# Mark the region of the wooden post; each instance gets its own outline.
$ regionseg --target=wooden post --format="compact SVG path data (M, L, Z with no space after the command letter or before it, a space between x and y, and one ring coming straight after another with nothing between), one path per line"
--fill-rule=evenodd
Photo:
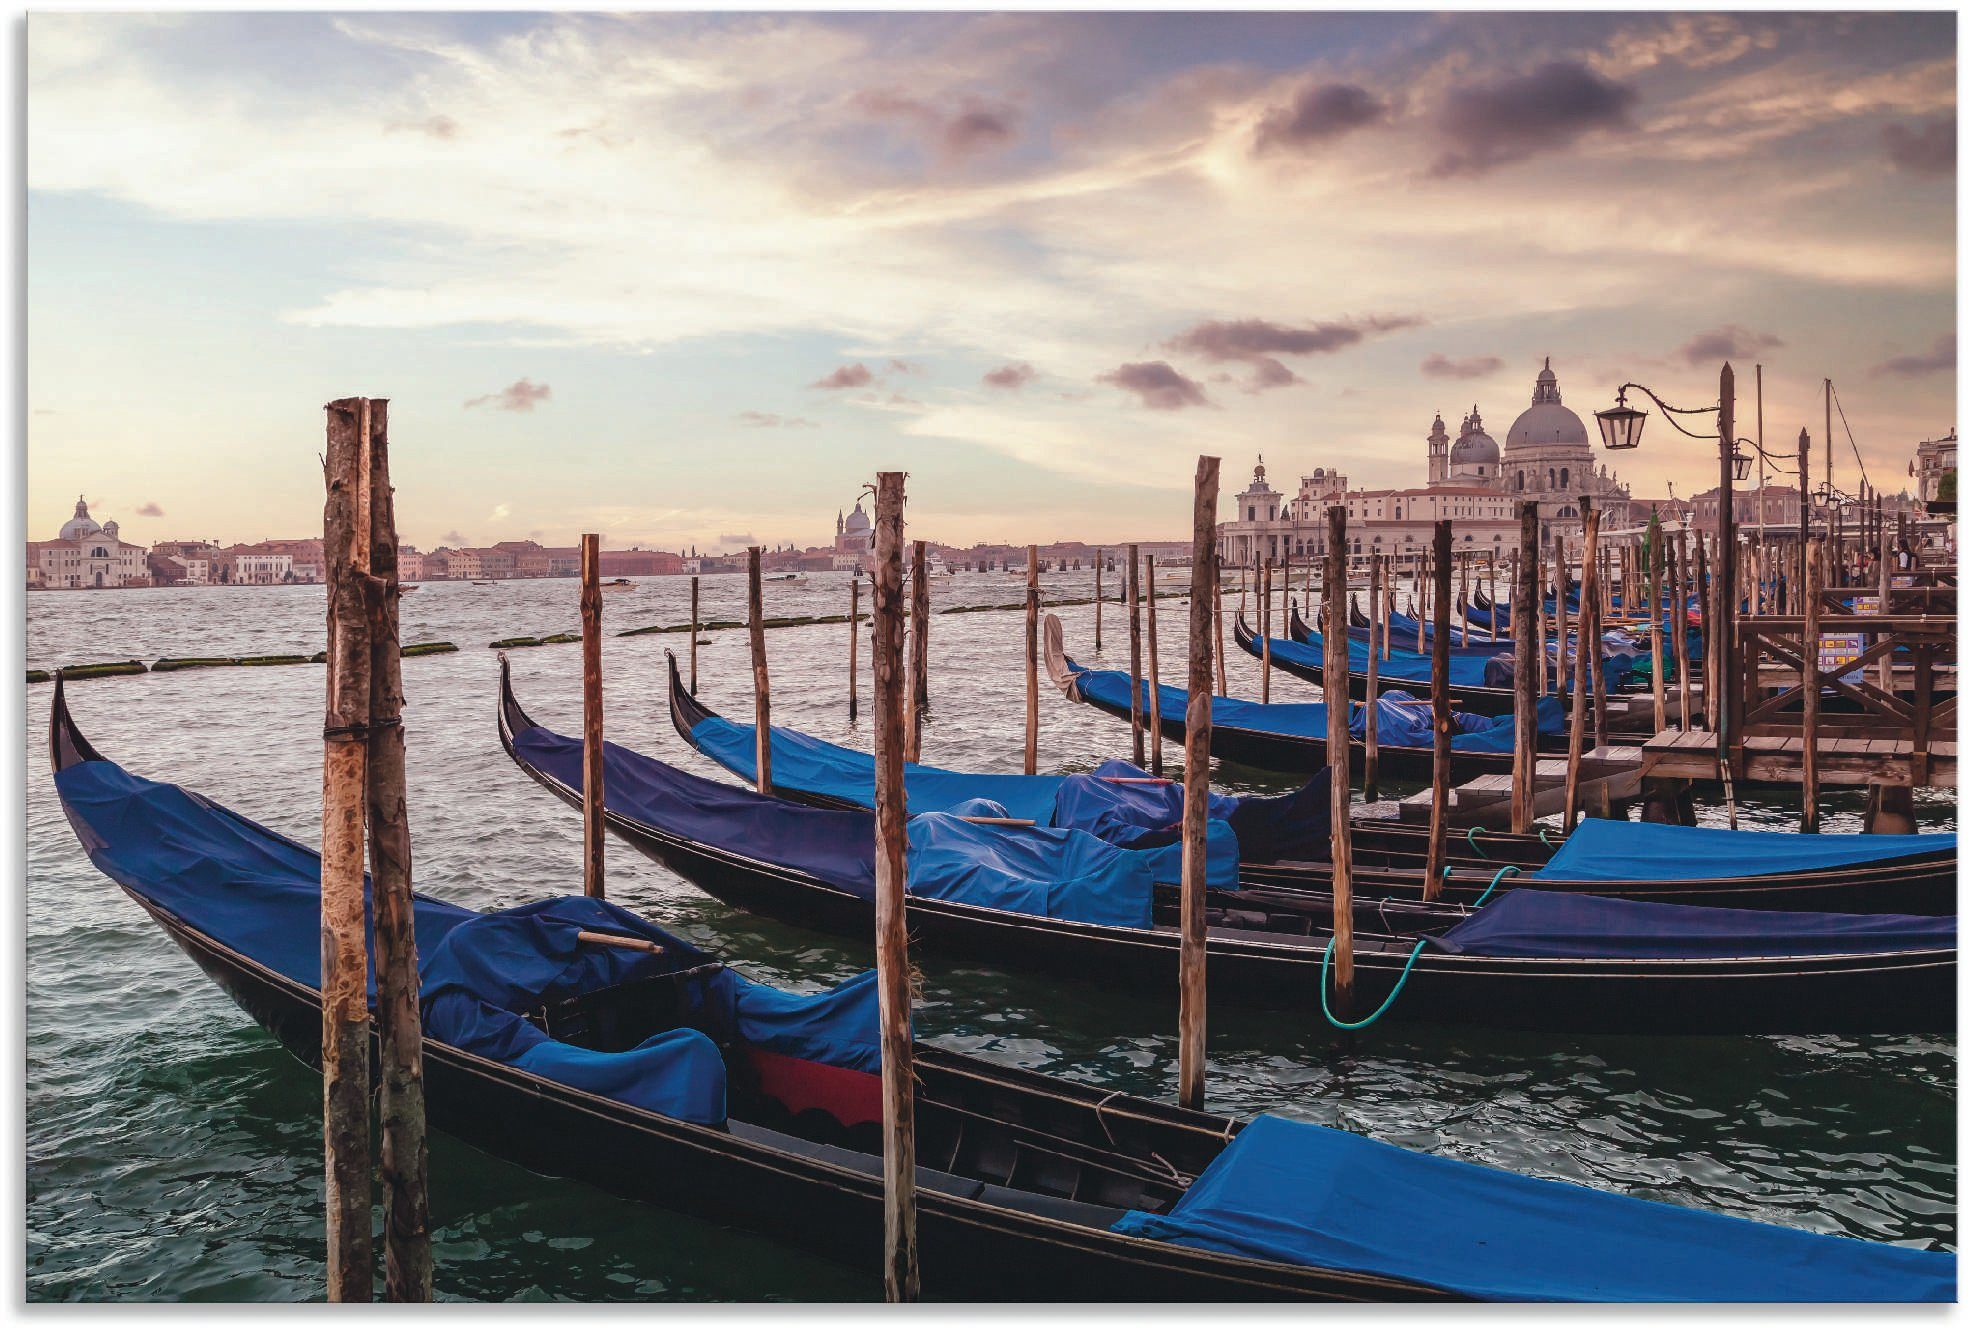
M1728 666L1720 651L1712 583L1709 573L1706 535L1698 530L1695 537L1695 594L1704 611L1703 634L1704 662L1699 706L1704 727L1712 731L1716 729L1715 687L1721 670Z
M1383 563L1379 554L1370 557L1369 586L1369 640L1364 737L1364 777L1363 796L1368 803L1378 801L1379 788L1378 779L1379 750L1377 714L1379 668L1381 660L1382 609L1381 605Z
M583 891L589 897L604 898L603 860L605 841L605 800L603 766L603 705L601 651L601 599L599 563L599 534L588 533L580 538L583 705L584 731L583 754Z
M1496 577L1497 565L1496 550L1493 545L1487 555L1487 580L1486 593L1492 607L1486 639L1493 643L1497 640L1496 593ZM1512 622L1516 622L1516 614L1514 610Z
M1570 638L1569 573L1564 537L1560 534L1554 536L1554 549L1558 590L1555 603L1556 667L1556 693L1562 700L1567 692L1570 679L1575 670L1568 662L1571 646Z
M1568 745L1564 813L1564 831L1568 834L1576 827L1578 816L1580 766L1583 752L1586 712L1588 707L1587 682L1597 671L1589 661L1596 656L1596 649L1588 656L1588 641L1597 638L1599 513L1590 506L1590 497L1581 495L1580 505L1584 523L1583 581L1578 632L1579 640L1574 670L1574 686Z
M1686 524L1676 532L1671 582L1673 587L1674 646L1678 693L1679 726L1684 732L1693 728L1691 661L1688 637L1689 617Z
M1333 919L1332 960L1335 1006L1339 1020L1351 1019L1354 993L1354 942L1351 887L1352 857L1350 831L1351 808L1348 618L1346 603L1346 506L1337 503L1327 508L1327 543L1324 590L1325 601L1322 678L1327 720L1327 755L1331 792L1330 816Z
M1819 807L1818 746L1822 687L1817 674L1820 656L1821 609L1824 556L1823 542L1813 539L1806 550L1802 642L1803 667L1800 680L1803 684L1802 785L1802 816L1800 829L1804 833L1817 833L1819 829Z
M913 1045L911 1027L906 892L907 805L903 766L904 618L902 583L904 473L884 471L877 476L872 584L875 781L875 904L881 1068L884 1211L883 1277L886 1299L891 1303L914 1302L920 1295L916 1221Z
M1553 689L1552 682L1553 675L1547 645L1552 624L1550 614L1545 608L1541 579L1534 573L1533 582L1537 599L1535 610L1535 627L1534 638L1538 672L1537 689L1540 696ZM1562 594L1562 568L1554 576L1554 585L1558 587L1558 593ZM1513 611L1513 623L1517 620Z
M1094 635L1094 649L1097 654L1102 648L1102 616L1104 607L1102 582L1104 551L1096 548L1094 563L1095 574L1093 595L1095 612Z
M1036 775L1039 722L1038 683L1038 647L1039 593L1037 545L1027 545L1025 610L1026 695L1024 774Z
M689 691L694 697L697 689L697 655L698 649L700 588L698 576L692 575L690 583L690 635L688 655L689 669ZM850 719L853 715L852 682L851 684L850 707Z
M1534 817L1537 749L1538 664L1542 655L1541 636L1536 627L1540 601L1538 569L1534 558L1520 556L1511 600L1512 622L1516 629L1514 647L1514 708L1515 722L1512 770L1512 832L1528 834ZM1519 501L1520 549L1528 551L1534 547L1538 536L1538 507L1535 500Z
M1185 711L1179 981L1179 1103L1189 1110L1203 1110L1206 1049L1206 942L1207 837L1212 707L1210 629L1213 616L1220 631L1220 613L1216 612L1216 519L1220 458L1199 456L1196 476L1192 542L1192 577L1189 620L1187 701Z
M857 569L851 577L850 619L849 642L849 718L851 722L858 718L858 646L859 594L859 574ZM693 578L693 603L695 591L695 578Z
M1130 659L1130 717L1133 764L1145 769L1146 760L1141 708L1141 612L1139 588L1139 545L1129 544L1127 548L1126 596L1128 604ZM1027 773L1035 773L1035 766Z
M368 401L367 458L371 571L368 611L370 722L366 770L380 1058L381 1171L384 1183L385 1297L392 1302L428 1302L433 1298L429 1219L427 1122L423 1073L419 966L414 925L410 841L407 806L399 618L400 578L388 455L387 400Z
M1718 756L1731 761L1735 774L1743 773L1737 764L1741 747L1740 719L1743 709L1737 674L1736 621L1740 609L1737 588L1735 518L1733 498L1734 470L1733 459L1736 449L1734 370L1726 360L1720 371L1718 429L1721 435L1719 501L1717 541L1716 602L1719 612L1714 644L1715 673L1721 684L1718 697Z
M1270 699L1271 659L1271 616L1272 596L1271 583L1273 568L1271 559L1266 557L1260 572L1260 638L1262 655L1261 662L1261 703L1269 704Z
M1467 554L1457 560L1459 565L1458 612L1460 631L1460 645L1466 649L1469 642L1469 625L1467 615L1469 604L1469 586L1470 574ZM1494 622L1494 608L1491 621Z
M1891 613L1891 587L1890 549L1882 519L1877 524L1877 549L1878 553L1877 580L1879 603L1879 612L1882 616ZM1893 692L1893 656L1890 651L1880 659L1878 669L1878 686L1881 691L1889 694Z
M928 703L927 669L928 661L929 585L926 558L926 541L914 541L910 603L907 715L905 762L921 761L923 719Z
M771 769L770 694L763 624L761 570L761 548L752 545L748 552L748 609L750 644L755 691L755 787L761 795L772 795Z
M1163 774L1163 748L1161 702L1159 691L1159 656L1157 622L1155 560L1152 554L1145 559L1146 590L1146 623L1149 677L1149 737L1151 774L1158 778Z
M1664 532L1656 531L1661 538L1648 540L1648 599L1651 630L1653 719L1653 732L1658 733L1666 728L1666 709L1665 674L1668 655L1666 631L1661 604L1661 574L1664 555Z
M1448 673L1450 641L1449 632L1450 562L1453 545L1452 522L1438 519L1434 526L1432 565L1434 574L1431 655L1431 705L1433 742L1430 821L1423 895L1424 902L1440 897L1443 872L1447 862L1447 804L1449 795L1452 725Z
M1425 589L1424 570L1428 561L1427 551L1418 551L1415 573L1415 594L1417 613L1415 652L1420 653L1425 649L1429 614Z
M320 950L322 979L322 1047L328 1298L331 1302L366 1302L373 1298L369 1087L368 962L365 933L364 849L371 655L364 589L371 561L369 475L363 452L371 430L370 403L358 398L338 400L327 407L327 454L325 464L324 552L327 578L327 674L322 805Z
M1216 666L1215 671L1216 692L1218 696L1227 696L1227 663L1223 627L1224 614L1220 584L1221 563L1211 566L1210 580L1213 630Z

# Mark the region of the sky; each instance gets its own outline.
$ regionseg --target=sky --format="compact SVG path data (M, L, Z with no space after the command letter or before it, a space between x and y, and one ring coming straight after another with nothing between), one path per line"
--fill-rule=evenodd
M1223 457L1225 508L1262 452L1273 482L1335 465L1360 486L1421 484L1430 422L1478 407L1500 441L1549 354L1567 404L1589 419L1630 378L1678 405L1712 404L1725 357L1739 374L1739 432L1755 436L1754 364L1763 364L1764 439L1786 452L1807 427L1822 458L1825 376L1836 382L1837 479L1901 486L1913 445L1955 425L1956 21L1953 13L1105 14L34 14L27 20L29 536L50 537L81 493L128 538L252 540L320 532L323 403L351 394L388 397L400 533L419 547L600 532L611 548L821 544L878 469L907 470L911 535L953 543L1178 538L1187 531L1196 456ZM1682 438L1656 419L1615 468L1644 497L1712 486L1715 446Z

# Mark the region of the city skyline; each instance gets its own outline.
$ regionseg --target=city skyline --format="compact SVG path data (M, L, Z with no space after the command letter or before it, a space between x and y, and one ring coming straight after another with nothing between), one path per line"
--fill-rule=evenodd
M877 468L909 470L911 520L946 543L1132 539L1183 527L1194 454L1215 452L1235 476L1261 451L1281 476L1336 465L1362 485L1416 484L1432 415L1514 415L1548 353L1583 415L1638 377L1679 405L1711 402L1720 359L1735 359L1743 433L1754 429L1751 365L1766 362L1766 440L1786 451L1804 426L1823 456L1821 378L1831 376L1874 482L1897 491L1914 444L1954 425L1954 18L1940 14L1152 15L36 15L29 21L29 532L39 537L83 491L140 543L253 524L251 539L303 535L320 523L321 402L350 393L389 395L404 538L422 547L603 532L616 547L815 546ZM1658 428L1618 466L1638 495L1712 485L1712 448ZM1858 472L1836 416L1840 480Z

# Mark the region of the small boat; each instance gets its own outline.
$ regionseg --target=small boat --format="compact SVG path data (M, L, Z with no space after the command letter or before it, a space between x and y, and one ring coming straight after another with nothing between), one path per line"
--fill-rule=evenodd
M1308 773L1327 766L1327 715L1325 702L1254 702L1237 698L1213 698L1210 750L1218 758L1271 770ZM1388 775L1427 778L1433 767L1433 701L1385 684L1377 697L1380 769ZM1130 719L1130 678L1124 670L1090 670L1064 654L1063 631L1055 614L1044 619L1044 652L1047 671L1065 696L1120 719ZM1453 713L1451 771L1508 773L1513 767L1514 729L1507 706L1501 715L1459 710ZM1565 709L1557 696L1545 695L1537 701L1537 731L1541 750L1563 750ZM1173 740L1182 740L1187 690L1164 684L1158 691L1163 733ZM1364 733L1365 713L1363 705L1353 712L1349 728L1357 741ZM1145 677L1139 681L1139 709L1146 722L1151 685ZM1364 744L1348 744L1353 768L1364 768ZM1238 643L1256 654L1241 616L1237 620ZM1283 667L1280 648L1294 643L1273 641L1273 661ZM1356 645L1362 669L1367 648L1363 640Z
M625 577L617 577L600 583L599 589L608 592L630 590L635 588L636 583Z
M924 1288L950 1298L1198 1300L1254 1299L1933 1300L1953 1297L1954 1256L1796 1230L1494 1170L1268 1114L1246 1124L917 1044L915 1054L917 1228ZM751 981L689 943L606 901L571 895L486 913L416 896L426 1102L432 1126L522 1166L796 1244L863 1270L879 1268L883 1226L879 1028L872 972L809 996ZM65 812L90 859L303 1065L318 1066L320 1048L319 857L306 847L178 786L147 781L102 758L75 727L58 680L50 730L54 778Z
M1513 888L1476 908L1360 899L1354 906L1356 994L1364 1009L1386 1003L1388 1018L1589 1032L1702 1033L1806 1031L1942 1031L1954 1027L1955 921L1945 918L1710 909ZM1164 993L1173 990L1178 972L1180 845L1130 851L1078 830L975 823L964 814L926 813L909 820L910 933L929 951ZM604 744L605 824L641 852L728 904L839 934L865 938L873 924L873 813L808 807L695 776L614 744ZM1230 825L1213 820L1206 909L1211 996L1263 1006L1322 1006L1334 904L1306 891L1239 887ZM518 705L503 661L498 719L501 744L522 771L570 806L582 806L582 743L536 725Z
M1956 911L1957 840L1953 834L1881 835L1804 835L1586 818L1570 837L1458 831L1447 839L1450 874L1439 895L1443 903L1468 907L1486 894L1504 866L1517 868L1498 884L1643 901L1776 910L1949 915ZM1182 787L1122 761L1110 761L1087 775L1029 775L964 772L913 763L905 766L905 786L911 811L951 811L982 798L1040 826L1073 826L1125 847L1173 842L1179 827ZM1240 881L1247 885L1330 893L1329 784L1321 773L1304 790L1277 796L1211 794L1212 815L1229 823L1238 843ZM872 808L874 782L873 756L774 725L772 770L774 794L816 807ZM1357 817L1352 826L1354 889L1361 897L1420 900L1428 845L1426 826ZM755 777L756 728L719 715L685 689L673 654L666 652L672 725L684 743L748 783Z
M475 586L489 587L498 585L500 582L487 580L474 580L469 583Z

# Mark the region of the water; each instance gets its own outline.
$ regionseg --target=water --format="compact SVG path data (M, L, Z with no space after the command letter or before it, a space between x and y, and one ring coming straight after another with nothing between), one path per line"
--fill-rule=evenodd
M1223 1113L1283 1112L1429 1151L1672 1202L1870 1239L1953 1246L1955 1042L1925 1037L1591 1038L1387 1025L1341 1056L1310 1016L1211 1011L1209 1104ZM318 1081L274 1045L86 861L61 815L46 773L48 687L28 688L27 1286L33 1300L318 1299L323 1283ZM576 629L577 586L566 581L427 585L404 598L404 640L454 640L461 653L405 660L411 816L418 888L471 906L500 907L579 886L579 818L512 767L495 738L496 638ZM530 1173L437 1136L431 1158L439 1296L461 1299L847 1299L879 1296L875 1269L842 1269L780 1246ZM184 783L305 842L318 837L322 669L299 666L147 675L74 683L70 700L83 729L105 754L145 776ZM917 1028L944 1046L1086 1082L1166 1098L1173 1093L1175 1002L923 957L928 980ZM26 661L31 668L108 659L313 652L323 647L320 587L31 594ZM1021 613L936 615L926 759L957 768L1018 771L1023 728ZM611 840L609 897L733 959L752 975L806 988L865 969L873 948L735 912ZM869 745L868 721L846 722L846 627L826 625L769 632L775 720L854 745ZM715 773L676 739L666 714L662 652L685 636L606 639L609 737L702 773ZM1041 768L1086 768L1126 748L1126 726L1063 699L1041 676ZM533 717L566 733L579 729L578 646L514 651L515 685ZM736 719L750 707L746 635L725 630L700 649L700 695ZM604 598L608 630L686 619L688 581L658 578ZM810 574L807 584L767 583L768 615L844 612L846 575ZM1023 579L993 572L937 581L936 605L1018 603ZM1167 680L1178 683L1187 613L1168 599L1159 623ZM742 577L704 579L704 618L743 617ZM1795 826L1796 798L1745 803L1745 826ZM1061 609L1069 652L1092 659L1093 608ZM1126 667L1125 613L1107 605L1104 665ZM1859 796L1828 793L1828 830L1857 829ZM1289 780L1227 767L1216 778L1231 789L1276 790ZM1257 696L1257 666L1231 644L1232 693ZM1085 597L1091 573L1045 575L1048 599ZM1952 797L1922 795L1922 829L1952 828ZM1316 699L1316 689L1278 674L1274 698Z

